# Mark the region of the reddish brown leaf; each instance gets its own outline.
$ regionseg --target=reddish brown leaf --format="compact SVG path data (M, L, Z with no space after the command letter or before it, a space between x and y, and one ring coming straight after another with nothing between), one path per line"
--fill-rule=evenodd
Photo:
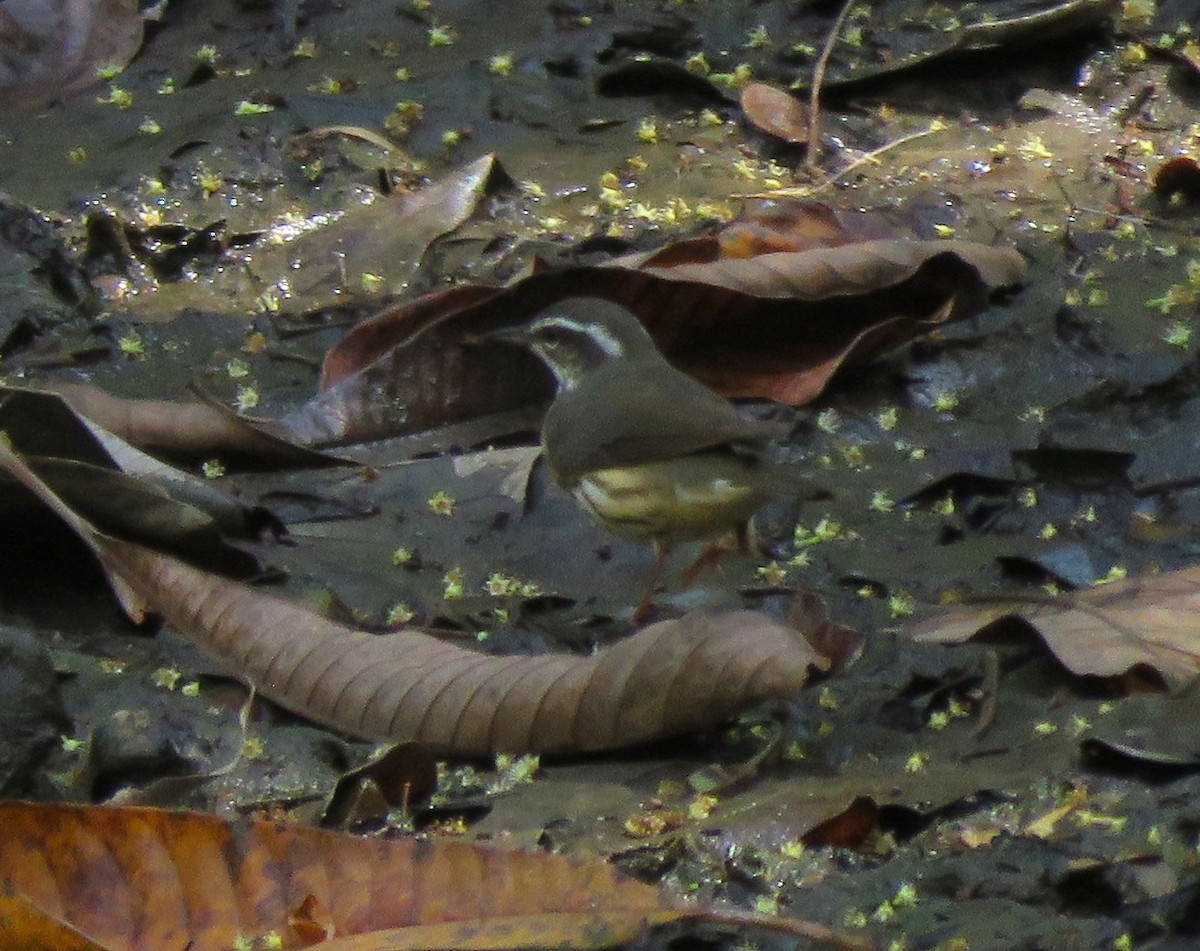
M534 947L601 948L628 941L650 925L692 920L751 925L853 948L867 947L811 922L674 906L656 888L625 878L605 863L580 863L554 854L491 850L467 843L366 839L276 823L230 824L208 815L143 809L0 802L0 943L6 948L129 951L224 951L241 945L297 947L328 936L324 951L375 951L440 947L470 949Z
M1171 686L1179 690L1194 682L1200 672L1200 568L1191 568L1097 587L1035 605L1002 605L984 611L960 610L936 617L911 631L916 640L949 644L997 632L1004 623L1022 622L1036 631L1061 663L1076 674L1117 677L1141 665L1155 670Z
M808 110L805 105L783 89L763 83L753 82L746 85L741 92L740 104L748 120L760 130L793 144L802 144L807 141L809 126Z
M608 649L588 657L558 655L498 657L479 654L410 629L382 637L331 622L294 603L199 570L169 556L101 534L69 509L1 439L0 462L79 535L100 559L124 608L135 620L152 611L248 680L265 696L314 721L357 736L423 744L461 755L530 751L543 752L608 749L688 732L720 723L754 700L791 693L806 683L810 667L827 668L829 662L814 651L800 633L755 612L697 613L650 626Z
M566 295L602 296L631 308L643 320L663 351L685 369L729 396L766 397L799 404L818 394L836 369L848 360L862 361L927 331L935 323L967 317L984 305L988 289L1016 283L1024 272L1024 261L1015 251L965 243L898 241L870 242L667 267L626 268L619 263L535 274L507 289L458 288L382 314L355 327L328 356L323 380L330 388L280 422L295 440L321 445L364 441L438 426L479 415L515 409L548 394L550 382L531 357L508 348L471 346L464 341L504 324L516 323ZM362 358L380 353L374 363L352 372Z

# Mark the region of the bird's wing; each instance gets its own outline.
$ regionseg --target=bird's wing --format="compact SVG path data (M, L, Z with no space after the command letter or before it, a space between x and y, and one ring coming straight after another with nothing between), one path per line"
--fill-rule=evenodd
M769 440L782 437L788 429L782 424L744 419L728 401L686 374L657 361L644 366L625 362L594 370L576 390L560 394L548 412L542 433L550 463L560 481L571 484L588 471L643 462L658 461L709 449L727 448L756 457Z

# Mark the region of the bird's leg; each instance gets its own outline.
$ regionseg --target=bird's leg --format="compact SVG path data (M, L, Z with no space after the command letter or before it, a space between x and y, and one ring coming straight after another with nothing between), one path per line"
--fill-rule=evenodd
M672 542L656 539L652 542L655 555L655 564L644 592L634 612L633 618L636 625L645 624L653 614L653 597L664 570L667 559L672 548Z
M734 532L706 547L696 559L682 573L680 586L682 591L688 589L703 571L710 567L715 566L722 556L732 553L746 555L752 554L754 549L749 522L743 522L737 526Z

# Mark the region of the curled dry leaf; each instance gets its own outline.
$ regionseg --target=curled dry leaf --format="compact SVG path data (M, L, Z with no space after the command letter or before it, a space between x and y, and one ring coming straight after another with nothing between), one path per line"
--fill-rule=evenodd
M1060 662L1075 674L1115 677L1141 665L1155 670L1171 688L1181 689L1195 682L1200 671L1200 567L1101 586L1033 605L1002 605L986 611L953 611L913 628L912 637L923 642L956 643L995 632L1004 624L1021 623L1035 630Z
M806 143L809 132L809 119L807 107L786 91L766 83L752 82L743 87L740 97L740 104L748 120L756 127L762 131L793 144Z
M475 653L412 629L381 637L331 622L294 603L202 571L176 559L132 543L105 536L67 507L5 443L0 444L0 462L79 535L101 561L125 610L136 620L153 612L283 706L314 721L359 737L421 743L455 754L586 751L626 746L714 726L756 700L790 693L804 686L812 667L826 669L830 663L809 646L801 633L754 612L698 613L649 626L612 647L589 657L558 655L499 657Z

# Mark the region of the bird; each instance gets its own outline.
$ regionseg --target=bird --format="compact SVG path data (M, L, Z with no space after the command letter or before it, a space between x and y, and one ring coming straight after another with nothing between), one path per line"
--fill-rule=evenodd
M490 332L485 339L524 346L539 358L555 377L556 391L541 428L541 449L555 483L569 491L595 522L619 537L654 545L655 569L633 617L640 622L651 613L653 595L672 547L678 542L714 539L735 533L740 551L749 552L749 519L775 495L818 495L815 485L767 456L767 445L788 433L786 424L746 418L725 398L669 363L639 320L629 309L604 298L576 297L561 300L536 313L528 322ZM685 586L726 547L713 546L683 573Z

